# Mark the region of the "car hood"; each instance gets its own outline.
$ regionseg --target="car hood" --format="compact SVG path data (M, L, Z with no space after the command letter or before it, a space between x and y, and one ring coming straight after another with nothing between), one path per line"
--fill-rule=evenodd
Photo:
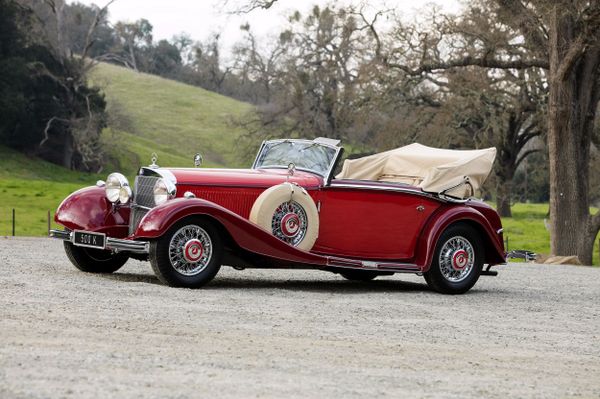
M288 176L288 171L285 169L220 169L198 168L166 168L166 170L172 173L176 179L178 185L228 186L233 187L262 187L267 188L288 181L299 185L308 189L321 187L323 183L323 178L317 175L311 173L296 170L293 176Z

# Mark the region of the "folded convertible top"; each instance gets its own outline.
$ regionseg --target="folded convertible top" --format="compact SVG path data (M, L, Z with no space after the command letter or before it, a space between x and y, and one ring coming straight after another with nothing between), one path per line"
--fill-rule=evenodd
M353 179L404 183L420 187L423 191L450 196L463 199L475 195L490 173L496 156L496 148L491 148L476 150L450 150L434 148L415 143L403 147L361 158L344 162L342 172L335 177L339 179Z

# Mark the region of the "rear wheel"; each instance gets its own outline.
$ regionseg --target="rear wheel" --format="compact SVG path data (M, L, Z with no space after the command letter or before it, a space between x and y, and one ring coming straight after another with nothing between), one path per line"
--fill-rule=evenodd
M67 256L73 265L78 269L85 272L94 273L113 273L122 267L128 261L128 256L122 253L114 254L109 251L76 246L65 240L64 246Z
M425 279L430 287L436 291L446 294L461 294L467 292L477 281L482 271L484 253L480 238L477 233L472 227L462 224L457 224L444 231L438 240L430 269L424 275Z
M150 244L150 262L157 277L163 282L171 286L191 288L198 288L210 282L220 270L223 251L222 239L218 231L210 221L200 218L188 218L175 224L162 236Z

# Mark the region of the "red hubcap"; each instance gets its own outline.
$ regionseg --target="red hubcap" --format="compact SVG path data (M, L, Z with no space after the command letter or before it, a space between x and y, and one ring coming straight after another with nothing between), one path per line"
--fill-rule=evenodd
M191 263L198 262L201 258L204 252L203 246L201 242L197 239L192 239L185 244L184 249L184 256L187 261Z
M294 213L287 213L281 220L281 232L287 237L291 238L296 236L299 232L300 224L300 220L298 216Z
M452 260L452 267L456 270L463 270L467 265L469 260L469 256L467 252L466 251L461 249L461 250L456 251L453 255Z

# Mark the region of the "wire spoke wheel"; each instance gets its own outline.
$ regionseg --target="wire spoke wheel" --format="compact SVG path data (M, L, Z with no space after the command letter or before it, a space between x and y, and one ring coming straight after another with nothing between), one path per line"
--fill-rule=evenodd
M304 239L308 228L308 220L306 212L302 206L295 201L291 200L291 201L280 204L274 211L271 223L272 231L273 235L291 245L296 246Z
M469 240L461 236L455 236L446 241L442 246L440 251L438 260L441 274L448 281L456 283L463 281L468 277L475 264L475 251L473 246Z
M425 280L432 289L438 292L446 294L463 294L472 288L480 277L485 257L485 252L482 241L476 229L468 224L458 223L445 229L438 239L430 267L424 274Z
M213 252L213 245L209 234L202 227L195 225L186 225L175 232L170 240L168 250L169 259L172 266L177 272L185 276L194 276L200 273L209 265Z

